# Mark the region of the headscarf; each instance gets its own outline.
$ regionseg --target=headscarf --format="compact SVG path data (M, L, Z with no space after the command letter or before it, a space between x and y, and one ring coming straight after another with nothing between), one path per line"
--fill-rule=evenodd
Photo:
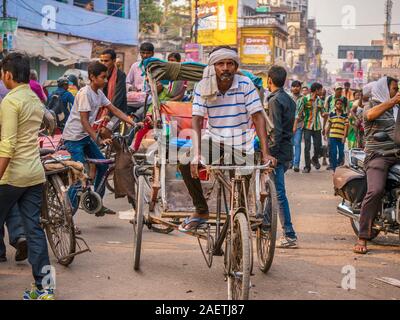
M215 101L217 97L218 89L217 79L215 67L215 64L222 60L229 59L235 61L239 66L239 57L236 51L231 49L223 48L212 53L209 58L208 65L204 70L203 75L203 79L199 85L199 92L202 98L208 101Z
M372 92L372 99L377 101L381 103L383 103L389 100L390 100L390 94L386 76L380 79L373 85Z
M372 94L372 90L375 85L376 85L376 81L374 81L369 83L363 87L363 95L368 97L371 98Z

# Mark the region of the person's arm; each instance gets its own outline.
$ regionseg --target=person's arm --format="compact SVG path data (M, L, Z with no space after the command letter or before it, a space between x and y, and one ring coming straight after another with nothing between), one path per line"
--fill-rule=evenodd
M71 109L74 103L75 99L75 98L72 93L71 94L68 90L67 97L67 104L68 102L71 106Z
M1 180L11 160L14 155L16 149L18 129L18 106L10 101L9 99L5 99L2 103L2 114L0 126L1 127L0 150L0 178Z
M126 91L132 91L134 87L134 69L135 65L136 64L132 65L126 78Z
M94 141L98 140L97 139L97 134L90 124L89 119L89 112L80 112L80 117L83 128L90 136L93 140ZM102 140L100 143L100 145L102 141L103 142ZM105 140L104 142L106 142Z
M294 125L293 129L293 133L295 133L297 131L298 123L300 120L300 118L304 116L304 97L301 97L298 101L296 107L296 112Z
M324 136L325 138L329 137L329 133L331 128L331 123L329 120L328 125L325 130Z
M269 100L269 105L270 115L274 125L274 145L271 149L272 153L276 155L277 154L279 154L281 143L282 145L283 135L283 126L282 122L283 112L283 106L278 102L276 98Z
M113 103L114 105L119 107L121 111L126 111L127 105L127 100L126 102L127 97L126 84L126 75L122 72L118 72L118 77L116 85L115 94L114 93Z
M272 166L276 166L276 159L270 155L267 139L266 121L265 118L264 111L260 111L255 113L252 116L252 120L254 124L256 131L258 138L259 136L261 150L263 158L263 162L265 163L271 160Z
M373 121L380 117L382 115L387 111L394 107L396 104L400 103L400 93L397 93L393 98L374 107L369 109L364 112L364 118L369 121Z
M345 126L344 136L342 140L342 141L344 144L346 140L348 135L349 129L349 121L347 118Z
M112 104L107 104L106 107L112 114L122 121L132 126L134 126L136 125L134 121L124 113Z

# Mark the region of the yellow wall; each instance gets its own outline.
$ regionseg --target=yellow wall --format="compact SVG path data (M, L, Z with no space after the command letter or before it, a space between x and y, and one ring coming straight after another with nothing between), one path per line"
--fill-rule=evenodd
M266 65L274 63L275 38L274 34L273 29L263 28L242 28L240 34L240 50L241 62L242 64L259 65Z
M237 45L238 7L238 0L199 0L199 20L198 43L207 46L233 45ZM205 15L209 15L211 12L213 16L202 19ZM195 10L194 5L195 1L192 1L193 9L192 11L194 15Z

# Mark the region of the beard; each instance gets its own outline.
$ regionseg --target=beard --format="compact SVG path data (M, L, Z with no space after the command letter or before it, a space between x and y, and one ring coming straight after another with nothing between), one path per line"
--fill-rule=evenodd
M223 73L220 78L221 81L231 81L233 80L233 76L235 76L231 73L225 72L227 73Z

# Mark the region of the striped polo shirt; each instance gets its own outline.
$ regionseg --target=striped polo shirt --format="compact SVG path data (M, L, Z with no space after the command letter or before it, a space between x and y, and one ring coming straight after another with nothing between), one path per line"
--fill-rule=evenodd
M195 97L193 103L192 115L204 117L208 115L208 123L206 131L203 138L211 137L214 142L227 144L237 149L250 153L254 151L253 143L255 136L255 132L252 121L251 116L258 112L263 111L263 107L258 92L250 79L241 75L235 75L233 83L230 89L224 94L218 93L216 101L208 102L200 96L198 90L195 90Z
M348 115L344 113L340 114L340 115L335 111L336 112L331 112L329 116L330 129L329 134L329 138L334 138L343 139L345 135L345 131L346 127L349 123Z

